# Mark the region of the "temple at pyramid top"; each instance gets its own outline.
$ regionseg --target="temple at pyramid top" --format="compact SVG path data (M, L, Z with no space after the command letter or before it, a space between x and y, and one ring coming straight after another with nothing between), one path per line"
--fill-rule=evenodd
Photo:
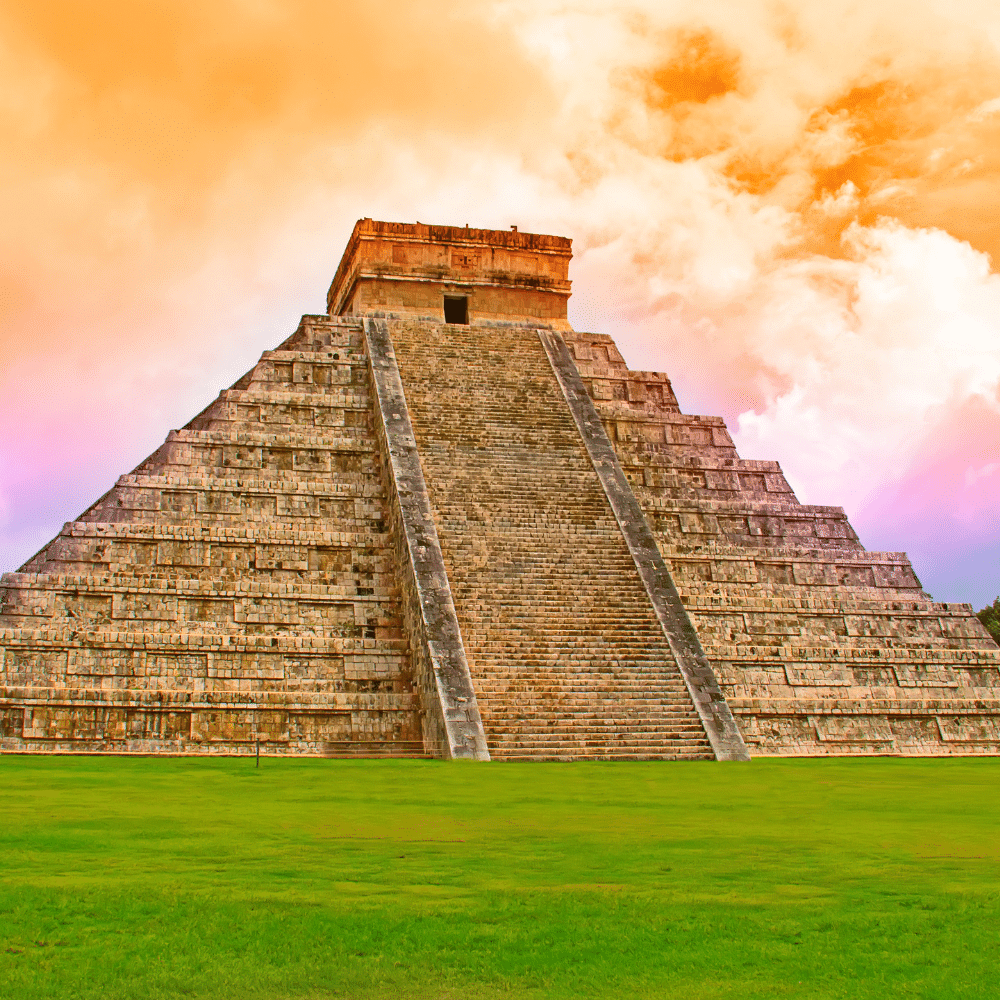
M529 321L561 329L567 326L567 306L571 285L567 275L573 244L569 238L518 232L515 226L509 231L384 222L364 219L357 222L326 299L330 316L373 314L382 310L460 324Z

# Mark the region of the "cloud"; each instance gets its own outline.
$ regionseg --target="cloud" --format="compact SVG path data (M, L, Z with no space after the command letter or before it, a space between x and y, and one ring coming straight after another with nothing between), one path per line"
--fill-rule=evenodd
M669 370L687 410L725 414L747 455L780 459L805 500L845 504L859 517L869 545L896 544L897 513L920 490L908 522L929 563L947 550L968 552L971 527L1000 512L995 475L979 474L996 460L1000 230L990 215L1000 184L1000 13L982 0L915 0L902 18L894 2L734 0L505 0L490 4L252 0L162 5L110 3L91 10L65 0L38 0L30 5L0 4L0 120L13 152L0 162L0 343L5 351L0 426L9 444L0 487L11 503L9 534L73 515L220 388L289 330L299 312L317 309L354 219L363 215L532 229L575 237L573 321L617 335L634 366ZM952 525L951 540L922 542L934 520Z
M94 9L59 0L0 5L0 117L7 153L0 161L0 348L5 359L0 374L1 487L12 508L0 552L7 567L31 554L23 549L83 508L253 362L261 351L292 331L299 312L317 309L354 219L387 206L406 219L427 195L454 184L468 145L491 151L531 130L552 100L545 79L505 29L446 0L419 5L396 3L243 2L154 4L111 2Z
M615 329L635 364L669 369L687 408L725 413L745 455L780 458L805 501L844 504L861 517L870 545L899 542L893 521L908 491L921 491L920 524L910 519L922 560L941 568L940 551L970 550L973 519L982 531L996 523L1000 502L993 478L977 479L978 492L941 455L942 440L958 455L1000 452L996 420L969 421L969 412L997 414L1000 379L1000 281L993 269L1000 231L984 207L996 201L999 185L1000 22L995 10L979 3L911 4L904 20L890 3L860 6L835 1L787 8L753 3L633 4L626 13L592 4L559 5L562 44L543 51L564 93L563 136L573 177L566 183L578 249L576 316L587 325ZM1000 564L984 576L947 581L967 597L1000 586ZM594 80L574 76L580 65L595 67ZM937 524L936 549L924 525Z
M879 484L903 475L934 429L949 420L952 412L974 397L1000 410L1000 277L990 272L987 258L940 231L914 230L886 220L871 228L854 224L844 233L849 259L810 258L777 269L758 286L764 296L756 321L761 327L760 354L781 372L782 386L758 412L750 410L740 415L736 429L742 446L755 453L784 441L797 453L796 470L806 496L816 501L839 496L841 502L857 508ZM802 295L803 286L816 290Z
M8 357L21 355L24 342L60 350L68 339L61 304L72 298L74 314L139 309L153 288L169 289L186 280L215 254L231 255L267 241L317 186L355 190L360 204L372 175L372 160L389 146L432 147L438 134L488 145L527 129L549 99L542 75L526 60L506 30L467 15L459 3L437 0L426 4L285 2L139 4L114 0L91 9L67 0L0 5L0 122L9 154L0 163L0 290L3 346ZM147 336L143 325L130 338Z
M1000 462L988 462L978 467L972 466L967 467L965 475L965 485L968 487L973 487L981 480L987 479L1000 471Z

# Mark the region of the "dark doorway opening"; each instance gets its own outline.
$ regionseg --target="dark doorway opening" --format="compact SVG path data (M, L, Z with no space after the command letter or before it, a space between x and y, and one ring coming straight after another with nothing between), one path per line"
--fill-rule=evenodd
M467 297L460 297L444 296L444 307L445 323L468 325L468 301Z

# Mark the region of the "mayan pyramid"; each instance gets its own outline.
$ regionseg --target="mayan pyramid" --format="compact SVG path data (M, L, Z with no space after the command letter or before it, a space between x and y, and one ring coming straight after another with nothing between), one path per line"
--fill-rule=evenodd
M365 221L357 223L330 290L327 315L303 317L298 329L247 373L0 585L0 749L6 752L230 754L249 753L471 757L479 759L667 758L743 759L748 755L991 754L1000 751L1000 651L965 604L939 604L924 593L904 553L866 552L841 508L800 505L775 462L742 460L721 418L681 414L666 374L629 370L609 336L575 332L567 322L569 239L520 233Z

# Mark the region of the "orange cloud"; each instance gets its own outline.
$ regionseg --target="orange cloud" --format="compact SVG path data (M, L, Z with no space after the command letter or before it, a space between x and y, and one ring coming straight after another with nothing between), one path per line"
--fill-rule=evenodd
M705 8L691 10L692 26L654 32L644 20L640 34L656 38L637 67L623 75L621 103L644 100L651 125L646 135L630 137L643 149L654 143L660 154L676 161L717 157L717 166L743 190L771 198L787 208L808 213L817 202L823 210L804 217L803 246L836 255L840 235L853 220L866 225L887 214L915 226L938 226L996 257L1000 249L996 228L984 220L983 198L1000 177L1000 113L990 102L1000 93L1000 53L972 30L957 33L928 7L914 7L909 14L924 27L923 48L911 51L912 27L888 26L871 48L856 43L865 36L849 11L834 3L829 20L818 18L814 7L797 20L790 15L771 31L740 33L735 10L716 5L714 29L697 26ZM614 124L626 119L618 108L608 118ZM838 65L829 58L843 51L844 60ZM762 6L757 27L768 23ZM845 24L832 23L841 14Z
M670 33L668 41L669 54L666 60L649 74L650 91L647 98L653 105L666 109L685 103L703 104L737 89L740 75L740 57L738 52L730 48L715 35L706 30L682 29Z
M117 0L90 7L68 0L39 0L3 9L2 34L47 93L44 128L37 139L50 164L86 158L117 165L124 173L192 194L188 185L212 181L256 142L275 142L277 155L330 139L333 131L380 119L390 119L408 131L432 124L455 130L482 130L498 120L518 119L530 96L537 102L543 93L538 76L514 48L510 36L463 14L462 4L443 0L417 5L396 2L328 3L306 0L276 4L233 1L207 4L182 0L168 5Z
M11 566L154 446L284 334L299 312L317 308L352 222L395 197L410 218L423 190L439 186L454 144L494 144L533 130L553 100L543 74L521 50L510 30L451 0L431 0L427 4L249 0L161 3L116 0L90 7L66 0L34 0L29 4L0 3L0 125L6 141L0 169L0 348L5 359L0 374L0 523L6 514Z
M724 413L752 454L780 459L808 499L868 507L906 482L924 483L935 443L976 436L963 455L995 453L995 421L960 429L956 413L1000 412L1000 277L1000 230L990 215L1000 184L1000 10L986 0L913 0L903 17L894 0L812 0L792 5L766 0L525 0L335 3L300 0L80 4L59 0L0 2L0 117L8 152L0 162L0 344L4 351L0 432L10 444L0 458L0 513L12 538L51 533L56 512L34 516L60 476L69 483L59 521L82 507L289 329L300 312L317 308L353 220L362 215L531 229L574 236L575 323L617 334L636 367L667 369L688 409ZM937 510L965 502L955 491L937 498ZM996 477L977 477L979 504Z

